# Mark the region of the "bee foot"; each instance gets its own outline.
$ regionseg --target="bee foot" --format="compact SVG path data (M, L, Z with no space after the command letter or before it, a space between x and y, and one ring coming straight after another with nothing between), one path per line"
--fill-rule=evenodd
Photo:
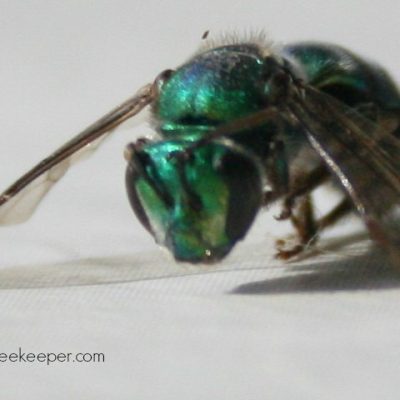
M287 260L292 258L298 255L304 251L305 247L303 244L295 243L293 239L295 238L291 237L287 239L278 239L275 243L276 251L275 257L276 259Z
M287 250L281 249L276 251L278 252L275 254L275 258L278 259L284 260L288 260L298 255L303 252L304 248L304 246L302 245L297 245Z
M289 219L292 215L292 211L290 207L284 207L278 215L274 216L274 217L277 221L281 221Z
M282 207L280 213L276 216L274 216L275 219L279 221L286 220L292 217L292 211L294 204L294 198L290 196L287 196L283 201Z

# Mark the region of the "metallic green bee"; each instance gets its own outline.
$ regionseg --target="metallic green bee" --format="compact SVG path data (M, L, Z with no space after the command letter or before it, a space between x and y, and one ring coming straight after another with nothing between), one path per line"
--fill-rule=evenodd
M259 210L276 201L282 201L282 211L277 219L291 219L298 236L298 243L292 248L278 247L278 257L286 259L295 256L315 241L318 233L354 210L363 219L372 239L385 248L395 264L400 265L400 237L392 225L400 200L400 94L390 77L379 67L338 46L310 43L294 44L275 49L259 40L241 42L237 40L215 46L205 47L177 69L163 71L153 83L145 86L133 97L89 127L19 179L0 196L0 224L20 222L28 218L44 195L82 153L92 150L114 128L146 107L151 106L153 128L163 140L140 139L127 147L125 154L128 163L126 182L129 200L138 218L160 245L167 246L177 260L192 262L215 262L226 256L237 242L245 236ZM343 199L324 217L315 221L310 194L315 188L332 180L343 193Z

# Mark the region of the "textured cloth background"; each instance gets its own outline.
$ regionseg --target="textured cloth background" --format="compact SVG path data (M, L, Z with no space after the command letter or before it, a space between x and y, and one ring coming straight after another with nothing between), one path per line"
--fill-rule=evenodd
M20 347L26 352L104 352L105 363L0 363L0 390L2 399L260 399L397 399L400 388L400 279L384 266L380 253L366 250L367 242L358 236L361 226L355 218L331 232L321 245L322 254L295 264L281 264L272 259L274 239L287 232L287 226L273 220L274 211L261 215L251 233L226 261L210 268L176 264L156 246L130 211L124 188L124 163L122 152L125 144L150 131L148 127L131 123L108 141L95 156L70 171L27 224L0 228L0 353L12 353ZM266 1L238 2L219 0L207 1L128 1L64 2L42 1L9 2L0 0L0 127L0 184L2 188L91 122L129 96L164 69L178 65L196 50L203 32L209 29L212 37L220 32L265 29L273 39L284 42L311 39L342 44L384 64L400 82L399 29L400 5L397 0L369 1ZM331 194L319 193L318 209L323 211L333 202Z

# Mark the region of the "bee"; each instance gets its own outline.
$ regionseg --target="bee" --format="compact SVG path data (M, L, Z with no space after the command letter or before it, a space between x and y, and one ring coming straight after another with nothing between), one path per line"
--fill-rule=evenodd
M98 120L35 166L0 195L0 224L19 223L29 218L45 195L73 164L84 155L94 151L118 125L149 107L151 112L151 124L159 139L141 138L127 146L124 154L127 161L126 184L129 201L137 217L158 243L168 248L176 260L194 263L213 263L225 258L240 239L244 238L260 209L280 200L282 208L277 220L291 220L297 239L292 248L282 241L277 244L277 257L284 259L294 257L315 243L319 233L352 212L357 213L364 223L371 238L387 252L395 265L400 266L400 239L394 223L400 198L400 94L390 76L379 66L339 46L320 43L298 43L275 47L260 39L249 40L229 40L225 43L204 46L187 61L174 70L167 69L128 100ZM314 215L311 193L320 186L331 181L339 190L343 198L325 215L317 220Z

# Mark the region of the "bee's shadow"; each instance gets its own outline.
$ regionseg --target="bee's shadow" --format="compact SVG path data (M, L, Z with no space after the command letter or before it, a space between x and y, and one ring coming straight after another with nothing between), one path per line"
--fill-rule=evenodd
M250 295L299 293L316 292L343 291L368 290L391 289L400 287L400 271L392 266L380 250L373 248L361 255L346 257L336 260L317 262L303 263L300 265L287 265L286 268L290 274L286 276L243 284L231 291L232 294Z
M102 285L179 277L191 275L218 274L248 271L265 271L266 280L239 285L229 292L233 294L251 295L337 291L349 290L389 289L400 287L400 271L394 269L380 252L375 247L366 252L364 246L364 253L356 256L331 257L330 261L323 257L309 257L295 263L284 264L268 261L264 263L258 261L254 264L253 260L241 259L239 265L228 261L221 266L209 267L177 264L156 251L146 253L77 259L56 264L12 266L0 270L0 290L9 289L43 288L77 286ZM351 242L357 243L360 239L360 235L352 235L333 241L323 249L328 252L335 252ZM258 253L256 249L250 249L259 259L263 259L263 255ZM278 271L279 278L271 277Z

